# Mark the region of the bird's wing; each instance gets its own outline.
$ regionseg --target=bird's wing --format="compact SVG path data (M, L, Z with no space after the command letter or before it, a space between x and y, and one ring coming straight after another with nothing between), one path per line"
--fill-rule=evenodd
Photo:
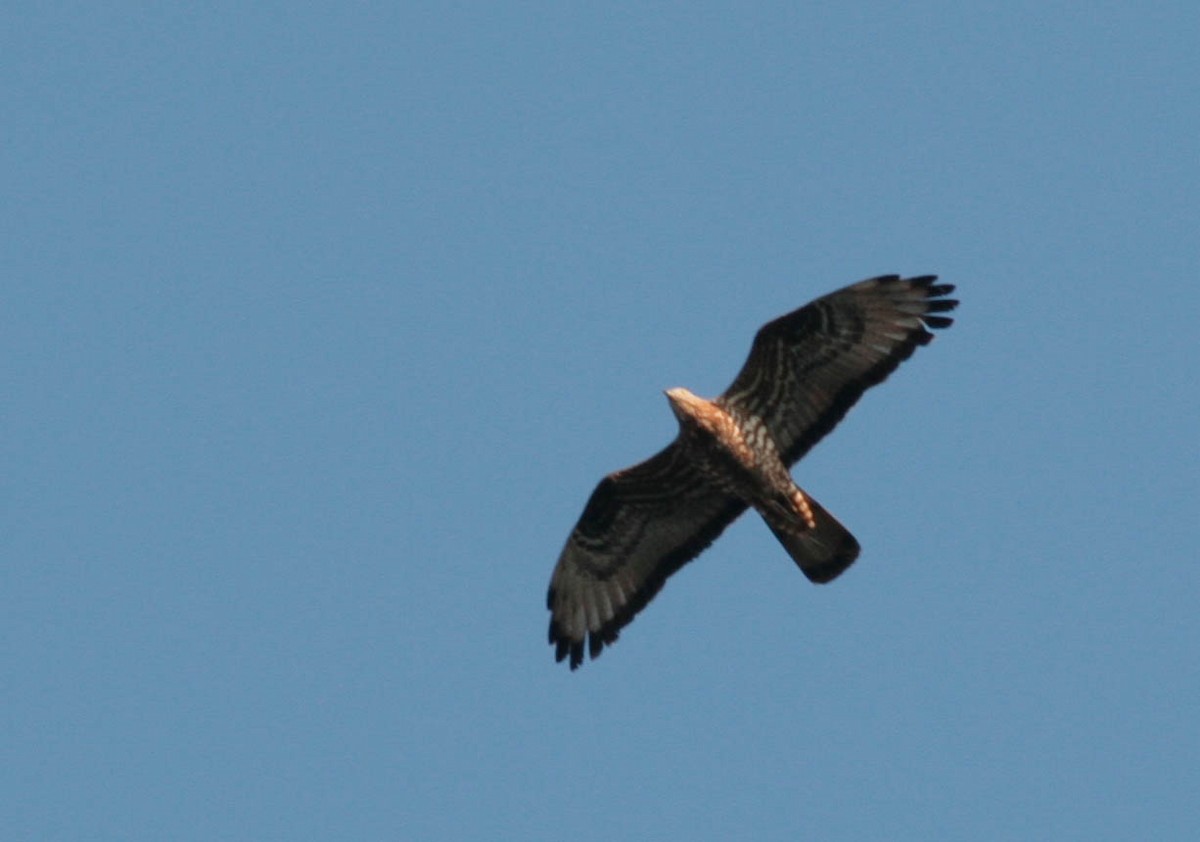
M740 500L717 491L697 475L674 442L649 460L606 476L593 491L555 566L546 598L550 610L549 641L555 648L558 662L569 656L572 670L582 663L585 643L593 660L653 597L671 574L702 552L747 507Z
M948 327L953 320L943 314L957 307L957 301L946 297L955 287L936 283L936 275L905 279L892 275L868 279L822 297L797 310L764 325L756 335L746 364L718 402L732 409L762 418L787 464L792 465L836 425L868 388L884 380L900 363L934 338L930 330Z

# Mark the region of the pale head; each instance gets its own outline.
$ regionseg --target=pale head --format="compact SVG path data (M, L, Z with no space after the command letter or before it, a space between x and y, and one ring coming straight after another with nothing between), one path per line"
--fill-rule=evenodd
M664 392L676 417L682 422L695 419L703 415L709 403L683 387L675 387Z

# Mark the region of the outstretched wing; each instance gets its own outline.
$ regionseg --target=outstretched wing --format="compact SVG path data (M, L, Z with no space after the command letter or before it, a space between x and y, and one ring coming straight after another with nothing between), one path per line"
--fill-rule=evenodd
M948 327L953 319L940 314L953 310L959 302L945 297L955 289L951 284L935 285L936 275L905 279L892 275L868 279L822 297L799 309L764 325L757 333L748 358L738 376L717 402L729 408L762 418L788 466L797 461L842 419L866 389L884 380L904 360L934 337L930 330Z
M708 547L747 506L738 499L721 493L697 477L675 442L645 462L607 476L597 485L563 550L552 575L546 602L551 612L548 641L555 646L558 662L569 656L572 670L582 663L585 640L593 660L619 633L662 587L669 576Z

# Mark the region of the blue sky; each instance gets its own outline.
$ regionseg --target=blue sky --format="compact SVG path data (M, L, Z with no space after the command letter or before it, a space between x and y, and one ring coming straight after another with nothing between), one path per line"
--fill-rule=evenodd
M49 4L2 13L3 367L0 836L7 839L1051 839L1190 839L1200 819L1199 425L1200 205L1200 13L1192 3L1140 4L325 4ZM962 298L957 323L866 398L794 473L863 543L861 561L832 586L811 587L759 522L746 518L676 577L605 655L572 675L545 644L544 590L561 545L598 478L653 453L675 433L663 388L722 391L761 323L843 284L882 273L938 273Z

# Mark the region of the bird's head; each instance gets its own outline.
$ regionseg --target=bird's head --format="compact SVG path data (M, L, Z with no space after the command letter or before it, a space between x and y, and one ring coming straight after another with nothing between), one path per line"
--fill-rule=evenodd
M677 419L682 423L693 422L702 415L707 402L695 395L687 389L682 387L665 390L665 394Z

